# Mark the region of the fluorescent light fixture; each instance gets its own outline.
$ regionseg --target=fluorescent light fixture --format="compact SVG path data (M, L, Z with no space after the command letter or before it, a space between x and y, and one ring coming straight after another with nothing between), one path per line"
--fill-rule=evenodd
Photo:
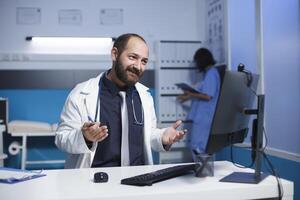
M43 52L61 53L80 54L109 54L113 44L113 38L95 37L44 37L28 36L27 38L26 36L26 41L30 41L35 50L39 50Z
M106 37L46 37L32 36L28 36L27 38L26 36L26 41L41 42L73 42L77 43L88 42L88 43L93 42L112 42L113 40L112 38Z

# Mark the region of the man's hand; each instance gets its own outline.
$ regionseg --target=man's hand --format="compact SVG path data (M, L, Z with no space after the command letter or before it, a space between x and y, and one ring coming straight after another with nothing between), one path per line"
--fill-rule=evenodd
M162 137L162 141L163 145L171 146L174 143L178 141L183 138L184 134L185 136L186 131L181 131L175 130L181 125L182 121L181 120L177 120L172 126L167 128L164 132Z
M86 140L93 142L99 142L105 139L108 135L108 129L106 125L100 126L100 123L98 122L95 123L91 122L85 122L81 129L84 136Z

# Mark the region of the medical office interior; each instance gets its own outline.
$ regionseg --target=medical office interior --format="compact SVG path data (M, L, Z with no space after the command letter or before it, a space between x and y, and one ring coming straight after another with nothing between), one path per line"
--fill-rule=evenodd
M77 83L84 81L106 70L111 66L110 55L111 42L100 48L95 44L77 47L64 46L58 42L46 45L36 43L28 38L36 36L59 37L101 37L114 38L124 33L132 32L137 33L144 37L150 48L149 64L141 82L150 88L154 100L159 127L165 126L164 122L179 119L184 120L188 111L178 104L174 96L167 94L177 94L182 91L173 85L178 82L192 83L198 76L191 72L193 54L200 46L212 50L218 64L226 64L228 70L236 70L240 63L244 64L247 70L260 75L258 94L265 94L265 119L264 124L267 140L266 152L281 177L294 182L294 199L300 199L300 36L300 0L150 0L90 0L86 1L74 0L0 0L0 89L1 137L0 150L1 166L23 169L63 169L65 156L54 144L54 132L63 106L68 94ZM169 153L153 153L155 164L188 162L188 152L186 148L186 141L182 140L174 146ZM234 158L237 163L247 165L251 158L249 149L235 147ZM230 148L225 148L215 154L215 160L230 160ZM241 146L250 144L251 133L247 137ZM263 166L264 171L269 170Z

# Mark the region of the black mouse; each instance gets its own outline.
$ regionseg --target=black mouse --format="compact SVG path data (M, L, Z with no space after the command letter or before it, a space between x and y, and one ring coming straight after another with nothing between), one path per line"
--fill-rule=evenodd
M96 172L94 175L94 182L97 183L101 183L109 181L108 180L108 174L104 172Z

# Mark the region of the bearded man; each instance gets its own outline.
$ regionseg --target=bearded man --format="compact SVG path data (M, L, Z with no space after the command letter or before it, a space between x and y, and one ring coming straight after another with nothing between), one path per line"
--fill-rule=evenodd
M162 129L157 128L153 99L149 92L147 87L138 82L145 70L148 62L149 50L147 43L141 36L132 33L128 33L120 36L116 39L111 50L112 66L110 69L96 77L77 85L70 93L66 101L62 112L59 126L56 132L55 142L58 148L68 153L65 168L101 167L128 166L153 164L152 153L152 149L156 151L166 151L170 149L171 145L184 137L184 131L176 130L182 122L180 120L175 122L172 126Z

